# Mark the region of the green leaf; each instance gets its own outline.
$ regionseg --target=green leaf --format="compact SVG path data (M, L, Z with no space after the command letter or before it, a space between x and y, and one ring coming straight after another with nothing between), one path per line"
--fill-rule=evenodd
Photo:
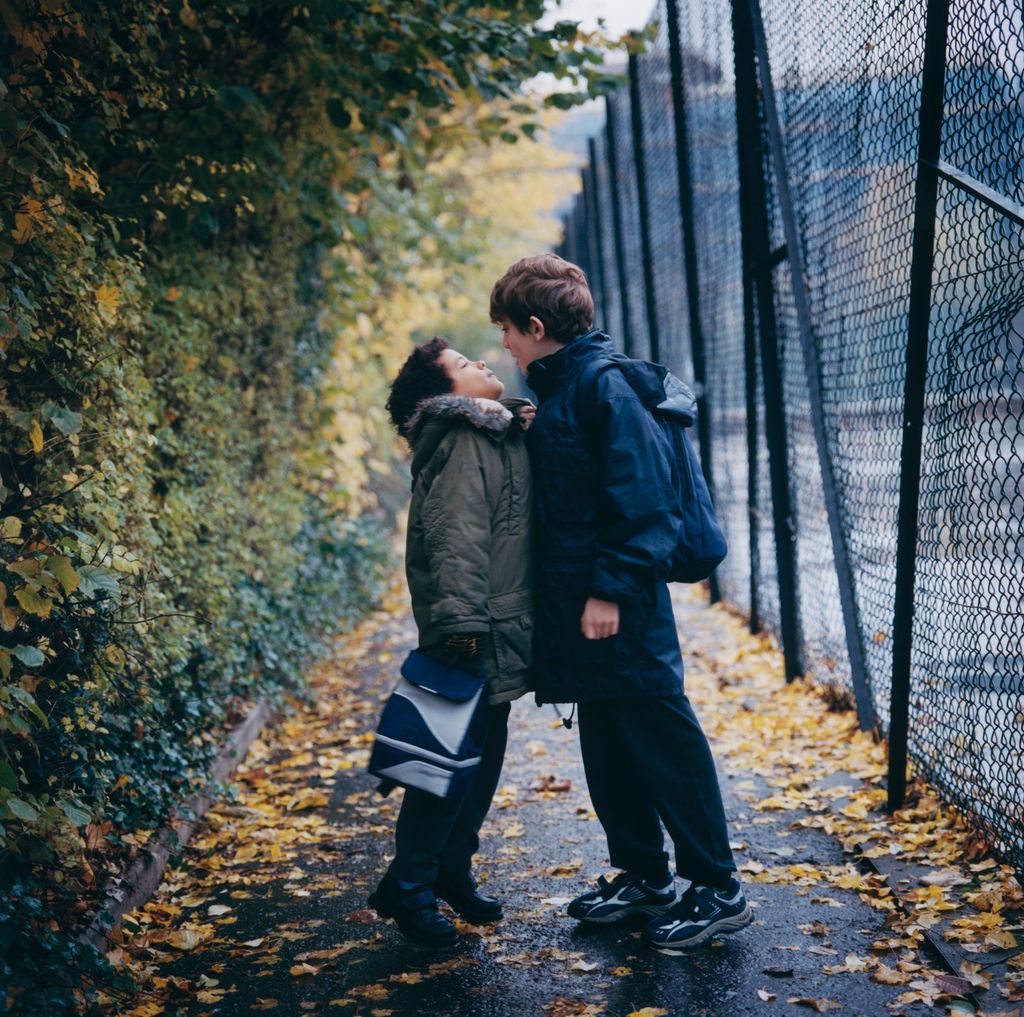
M15 657L28 667L41 667L45 662L45 654L35 646L17 645L11 651Z
M38 705L33 696L27 690L15 685L7 688L12 698L16 700L40 720L44 725L48 727L48 720L46 716Z
M119 584L117 578L108 570L98 566L82 566L78 571L80 593L91 597L100 592L105 592L113 596L117 596L119 592Z
M57 428L66 434L75 434L81 430L83 419L82 415L65 407L60 406L49 400L42 408L42 414L44 418L52 421Z
M33 823L37 821L39 817L37 810L26 802L19 798L12 796L7 798L4 803L9 811L16 817L26 822Z
M73 802L61 802L60 806L64 813L72 824L77 827L86 825L92 821L92 815L77 803Z
M45 567L60 583L64 590L65 594L70 594L78 588L79 578L68 557L61 555L53 555L46 559Z
M0 787L13 791L17 789L18 785L18 781L17 774L7 761L0 760Z
M568 93L553 93L545 98L544 102L546 106L553 107L564 110L571 109L585 99L585 96Z

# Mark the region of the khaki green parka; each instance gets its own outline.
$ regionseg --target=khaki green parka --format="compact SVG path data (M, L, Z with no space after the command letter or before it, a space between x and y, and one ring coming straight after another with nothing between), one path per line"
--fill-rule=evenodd
M444 639L453 634L486 634L483 658L490 704L513 700L528 692L533 640L532 575L532 475L521 424L514 411L527 402L514 399L495 401L450 394L429 399L420 404L404 431L413 450L412 469L413 482L406 551L406 571L421 648L444 659Z

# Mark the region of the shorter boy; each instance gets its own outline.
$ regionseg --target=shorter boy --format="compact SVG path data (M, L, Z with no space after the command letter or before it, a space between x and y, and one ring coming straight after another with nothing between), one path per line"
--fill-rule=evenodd
M406 790L397 822L394 860L368 902L381 916L394 919L404 936L427 946L445 947L458 941L457 927L437 910L439 897L465 920L478 925L502 918L501 902L478 891L470 866L479 845L479 832L498 784L506 745L510 702L526 693L531 659L532 609L532 488L521 417L526 400L500 400L504 387L482 360L470 360L438 336L413 350L393 383L387 407L395 426L411 445L413 486L406 549L406 572L421 650L443 662L483 673L487 679L488 710L486 739L472 784L462 799L444 799L413 787Z

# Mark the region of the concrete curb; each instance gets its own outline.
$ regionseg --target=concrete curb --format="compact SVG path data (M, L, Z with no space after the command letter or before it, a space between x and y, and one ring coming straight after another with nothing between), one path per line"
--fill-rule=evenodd
M106 950L110 930L119 924L124 915L145 903L159 886L169 858L187 844L200 821L215 799L213 791L204 791L192 795L183 802L179 811L190 815L189 819L177 818L158 832L142 854L119 875L111 879L105 891L103 899L79 939L101 951ZM224 748L210 769L209 785L226 781L233 775L253 742L272 718L272 708L262 699L231 733Z

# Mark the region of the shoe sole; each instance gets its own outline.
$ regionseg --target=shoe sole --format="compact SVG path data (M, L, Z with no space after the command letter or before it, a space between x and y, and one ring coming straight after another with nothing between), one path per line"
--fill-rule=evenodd
M652 918L664 913L676 904L678 900L674 899L663 905L631 905L603 916L584 916L580 917L569 915L574 920L591 924L611 924L641 915Z
M453 946L458 943L459 937L456 931L452 937L441 938L425 936L405 928L399 918L398 913L379 901L374 899L375 894L369 898L368 904L381 918L393 920L401 933L409 940L419 945L439 948Z
M662 944L648 941L648 945L658 952L669 955L681 955L719 934L738 931L747 926L753 921L753 914L749 905L740 914L725 919L706 928L686 942L673 944L669 943Z

